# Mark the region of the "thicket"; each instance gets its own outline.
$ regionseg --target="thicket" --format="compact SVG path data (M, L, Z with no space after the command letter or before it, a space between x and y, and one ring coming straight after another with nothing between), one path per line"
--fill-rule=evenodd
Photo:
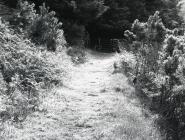
M139 20L135 20L132 26L131 31L125 31L125 35L127 39L130 49L131 53L135 56L135 63L130 64L126 59L122 60L122 66L124 66L124 69L128 76L132 77L134 83L136 88L139 92L139 94L144 94L146 98L148 98L149 105L152 110L160 114L166 122L166 126L162 125L164 124L161 120L160 124L162 128L163 126L166 131L166 135L167 139L178 140L185 139L185 88L185 44L184 33L179 29L170 30L166 28L163 24L162 20L159 15L159 12L157 12L152 16L150 16L147 22L140 22Z
M36 110L38 110L40 94L41 94L41 89L47 89L53 85L57 85L61 83L63 70L62 69L58 69L58 65L54 62L50 58L58 54L56 53L46 51L49 50L55 51L58 46L63 47L65 40L63 35L63 31L60 27L60 23L58 21L54 16L54 12L49 12L49 10L44 4L40 8L39 14L34 9L34 4L30 4L27 2L21 2L20 0L19 8L10 23L5 21L0 18L0 76L1 84L0 97L3 98L4 105L1 106L0 115L0 119L3 121L11 119L16 122L23 121L27 115ZM60 53L60 50L56 50ZM44 47L39 47L42 45Z

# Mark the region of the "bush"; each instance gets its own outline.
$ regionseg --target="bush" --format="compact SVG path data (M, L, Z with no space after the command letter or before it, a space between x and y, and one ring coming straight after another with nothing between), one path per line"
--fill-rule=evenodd
M12 18L8 19L10 20L10 24L13 25L14 29L15 29L20 32L22 28L23 29L27 29L30 25L35 19L38 15L36 13L35 6L36 5L32 3L31 5L29 2L25 1L19 0L17 5L18 5L16 10L13 14Z
M57 74L57 71L55 71L55 66L47 60L47 56L45 53L38 50L35 45L28 40L23 38L25 37L19 34L15 34L14 30L8 27L8 23L3 23L1 19L0 20L0 68L2 77L6 84L6 88L2 94L8 97L6 101L7 106L6 106L5 110L0 112L0 117L11 116L7 118L15 119L13 120L18 121L24 120L28 113L34 111L38 107L39 101L39 94L38 89L42 87L46 87L52 83L58 84L61 80Z
M54 51L58 50L57 49L57 46L64 46L66 42L63 33L64 35L62 28L62 23L58 21L58 20L55 16L55 12L53 11L49 12L49 7L46 7L44 3L41 7L40 5L39 11L37 11L35 9L35 5L32 3L31 5L29 2L25 1L19 1L18 4L17 12L14 15L12 19L10 19L10 22L16 30L27 35L28 39L29 38L35 43L39 45L45 45L47 46L47 50ZM39 13L37 15L36 11L37 12Z
M185 108L184 104L185 100L185 63L185 48L184 46L185 42L184 37L179 35L178 29L172 30L166 29L163 24L157 12L152 16L150 17L147 23L141 23L137 20L133 23L132 30L134 32L126 31L125 34L128 39L128 42L132 42L132 47L136 49L132 52L135 56L135 68L129 66L130 62L124 59L122 63L131 69L132 73L135 78L133 82L135 86L141 93L146 95L146 97L150 99L149 104L152 110L158 113L166 120L167 124L164 128L166 129L167 135L167 139L184 139L185 117Z
M66 42L63 34L63 30L61 29L62 25L62 23L58 21L58 20L55 16L55 12L53 11L49 12L49 8L44 5L46 4L43 4L40 8L39 13L36 19L33 21L28 30L28 36L37 44L46 44L48 50L55 51L56 51L58 45L63 46L64 46Z
M185 98L185 62L184 49L185 40L181 37L176 37L172 35L171 35L166 38L165 43L161 52L161 56L159 60L160 64L161 64L160 68L160 72L161 72L163 77L166 77L164 83L160 85L161 92L161 96L159 104L161 109L160 108L161 113L165 116L167 116L167 120L172 123L173 126L174 136L184 140L185 137L184 132L185 124L185 104L184 106Z

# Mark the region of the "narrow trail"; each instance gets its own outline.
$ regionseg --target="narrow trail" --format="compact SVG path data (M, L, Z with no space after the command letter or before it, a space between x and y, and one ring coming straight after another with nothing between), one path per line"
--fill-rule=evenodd
M112 74L113 70L113 63L117 58L117 54L108 54L88 52L88 61L84 64L75 67L72 71L71 79L64 82L64 87L57 89L55 93L49 95L44 99L42 107L48 111L42 112L37 112L28 117L26 121L22 124L21 128L9 128L14 134L13 139L38 140L155 140L160 139L159 134L153 123L155 118L142 108L142 106L134 95L134 88L127 83L127 78L122 74Z

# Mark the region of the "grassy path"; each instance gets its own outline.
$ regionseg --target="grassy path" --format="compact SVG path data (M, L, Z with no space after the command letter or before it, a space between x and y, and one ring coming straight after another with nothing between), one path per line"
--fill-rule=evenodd
M129 85L125 76L121 74L112 74L113 70L113 64L117 57L116 54L107 54L88 52L88 62L79 66L74 67L71 73L71 79L64 82L64 87L56 89L56 91L53 91L46 96L41 107L46 111L40 112L36 112L29 116L22 125L14 126L6 124L6 133L5 135L7 139L24 140L156 140L160 140L160 136L153 123L155 118L142 108L138 100L134 95L134 88Z

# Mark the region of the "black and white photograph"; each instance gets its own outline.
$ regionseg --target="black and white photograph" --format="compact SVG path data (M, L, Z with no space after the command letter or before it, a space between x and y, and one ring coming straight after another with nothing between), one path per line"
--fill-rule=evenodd
M0 140L185 140L185 0L0 0Z

